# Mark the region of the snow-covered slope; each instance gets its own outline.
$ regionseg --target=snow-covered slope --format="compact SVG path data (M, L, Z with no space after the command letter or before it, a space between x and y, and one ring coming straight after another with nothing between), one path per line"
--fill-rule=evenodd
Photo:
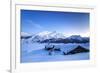
M48 39L55 38L56 39L61 38L65 38L65 36L63 34L59 33L58 33L55 31L52 32L44 31L43 32L37 33L35 36L39 37L43 39Z
M49 51L44 50L45 45L46 45L48 44L43 44L35 43L31 44L33 43L26 44L26 43L23 44L22 42L21 55L21 61L22 63L31 62L39 62L54 61L63 61L67 60L65 61L70 60L88 60L89 58L89 52L85 53L79 53L71 55L63 55L63 52L68 52L72 50L79 45L83 46L84 47L89 47L89 44L74 44L76 43L72 44L73 43L67 44L54 44L48 45L50 48L51 45L55 45L55 48L59 48L62 50L59 52L60 51L56 52L52 52L52 55L49 55Z

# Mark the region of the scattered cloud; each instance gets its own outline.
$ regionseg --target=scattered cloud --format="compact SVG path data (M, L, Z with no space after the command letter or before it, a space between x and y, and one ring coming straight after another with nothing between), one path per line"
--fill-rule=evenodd
M31 25L31 27L39 29L43 29L43 26L39 25L40 24L33 22L35 21L29 20L27 20L27 23Z

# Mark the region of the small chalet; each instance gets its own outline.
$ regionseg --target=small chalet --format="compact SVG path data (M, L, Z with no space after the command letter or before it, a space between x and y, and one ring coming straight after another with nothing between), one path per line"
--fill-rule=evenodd
M85 52L89 52L89 50L79 45L80 46L78 46L74 49L68 52L67 55L72 54L81 53Z

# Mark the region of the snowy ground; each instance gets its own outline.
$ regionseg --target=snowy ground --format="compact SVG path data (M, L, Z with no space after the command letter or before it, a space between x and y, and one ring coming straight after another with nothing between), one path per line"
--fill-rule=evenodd
M46 44L33 43L29 42L21 42L21 63L25 63L36 62L40 62L55 61L62 61L77 60L88 60L89 58L89 52L85 53L79 53L71 55L62 55L62 52L52 52L52 55L48 55L48 51L44 50L44 47ZM75 44L69 43L70 44L65 44L61 43L63 44L51 44L54 45L59 48L61 48L61 51L66 51L67 52L71 50L77 46L78 45L80 45L88 49L89 49L89 44L88 43L86 44L77 44L73 43Z

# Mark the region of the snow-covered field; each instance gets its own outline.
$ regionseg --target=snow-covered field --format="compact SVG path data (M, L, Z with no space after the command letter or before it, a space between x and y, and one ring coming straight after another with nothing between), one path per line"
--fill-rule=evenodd
M56 52L52 52L52 55L47 54L49 53L49 52L45 50L44 49L45 45L49 46L45 43L41 44L37 43L33 43L29 42L25 41L27 42L23 41L25 42L21 42L21 63L25 63L36 62L41 62L56 61L67 61L71 60L69 61L74 60L89 60L89 52L83 53L79 53L71 55L63 55L62 52L57 51ZM89 44L88 43L84 44L78 44L74 43L64 44L63 43L57 44L53 44L53 43L50 45L55 45L56 48L60 48L62 50L60 51L70 52L68 51L72 50L79 45L80 45L88 49L89 49Z

